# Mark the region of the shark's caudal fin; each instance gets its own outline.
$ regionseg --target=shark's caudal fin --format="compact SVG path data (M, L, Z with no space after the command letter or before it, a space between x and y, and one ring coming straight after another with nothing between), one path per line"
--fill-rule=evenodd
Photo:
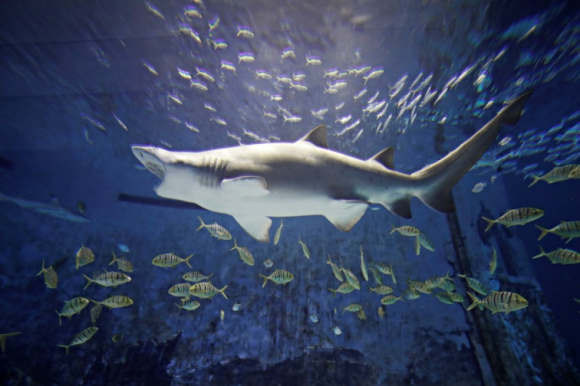
M502 124L514 125L518 122L525 104L533 92L528 91L517 98L499 112L494 118L456 149L439 161L424 168L410 175L417 183L414 195L431 208L441 212L448 213L453 211L454 207L450 194L452 188L473 166L495 140ZM403 203L395 204L394 206L409 207ZM403 214L407 214L405 210L399 209Z

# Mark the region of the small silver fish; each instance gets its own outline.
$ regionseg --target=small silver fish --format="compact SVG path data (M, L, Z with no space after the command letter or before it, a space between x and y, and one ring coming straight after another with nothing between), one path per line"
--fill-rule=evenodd
M480 182L475 185L472 190L473 193L480 193L487 185L487 183L485 182Z

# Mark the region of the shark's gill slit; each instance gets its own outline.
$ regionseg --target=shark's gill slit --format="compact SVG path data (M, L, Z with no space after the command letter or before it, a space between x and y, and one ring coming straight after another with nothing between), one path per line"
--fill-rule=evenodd
M147 162L146 161L145 166L147 169L158 177L163 180L165 177L165 169L161 166L157 164L151 162Z

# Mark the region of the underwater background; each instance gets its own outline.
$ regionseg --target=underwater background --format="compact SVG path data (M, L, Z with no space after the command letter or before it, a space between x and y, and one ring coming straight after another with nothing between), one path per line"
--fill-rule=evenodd
M241 385L579 385L580 333L580 260L580 181L574 165L580 164L580 7L577 1L200 1L24 1L0 3L0 343L0 383L8 385ZM492 119L509 102L529 90L534 90L517 125L503 126L496 141L452 190L456 212L444 215L413 199L411 204L412 219L403 219L374 203L349 233L342 232L321 216L273 218L269 244L254 240L231 216L208 211L192 203L161 198L154 192L161 180L145 168L131 151L131 145L149 145L175 151L199 151L253 144L298 141L318 125L326 124L329 150L366 160L388 147L394 147L394 169L408 175L444 157ZM517 294L527 300L525 308L496 313L473 305L469 292L481 300L494 290ZM186 284L184 297L194 283L182 277L189 272L202 273L220 291L212 299L177 297L168 293L173 285ZM523 226L489 225L482 217L495 219L516 208L540 208L544 215ZM361 288L348 293L333 293L347 280L342 267L355 274ZM569 248L568 265L541 255L540 246L546 253ZM534 225L549 229L570 221L567 236L545 235ZM279 269L292 273L292 280L284 285L265 279ZM559 181L535 180L560 167L569 167ZM406 237L392 228L414 226L423 236ZM218 237L223 227L232 237ZM497 268L489 270L494 255Z

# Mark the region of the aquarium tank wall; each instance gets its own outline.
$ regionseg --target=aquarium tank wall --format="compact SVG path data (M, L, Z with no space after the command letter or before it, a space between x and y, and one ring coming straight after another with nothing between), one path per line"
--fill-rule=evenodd
M580 8L577 1L358 0L287 1L241 0L53 1L25 0L0 3L0 384L12 385L578 385L580 357L580 208Z

